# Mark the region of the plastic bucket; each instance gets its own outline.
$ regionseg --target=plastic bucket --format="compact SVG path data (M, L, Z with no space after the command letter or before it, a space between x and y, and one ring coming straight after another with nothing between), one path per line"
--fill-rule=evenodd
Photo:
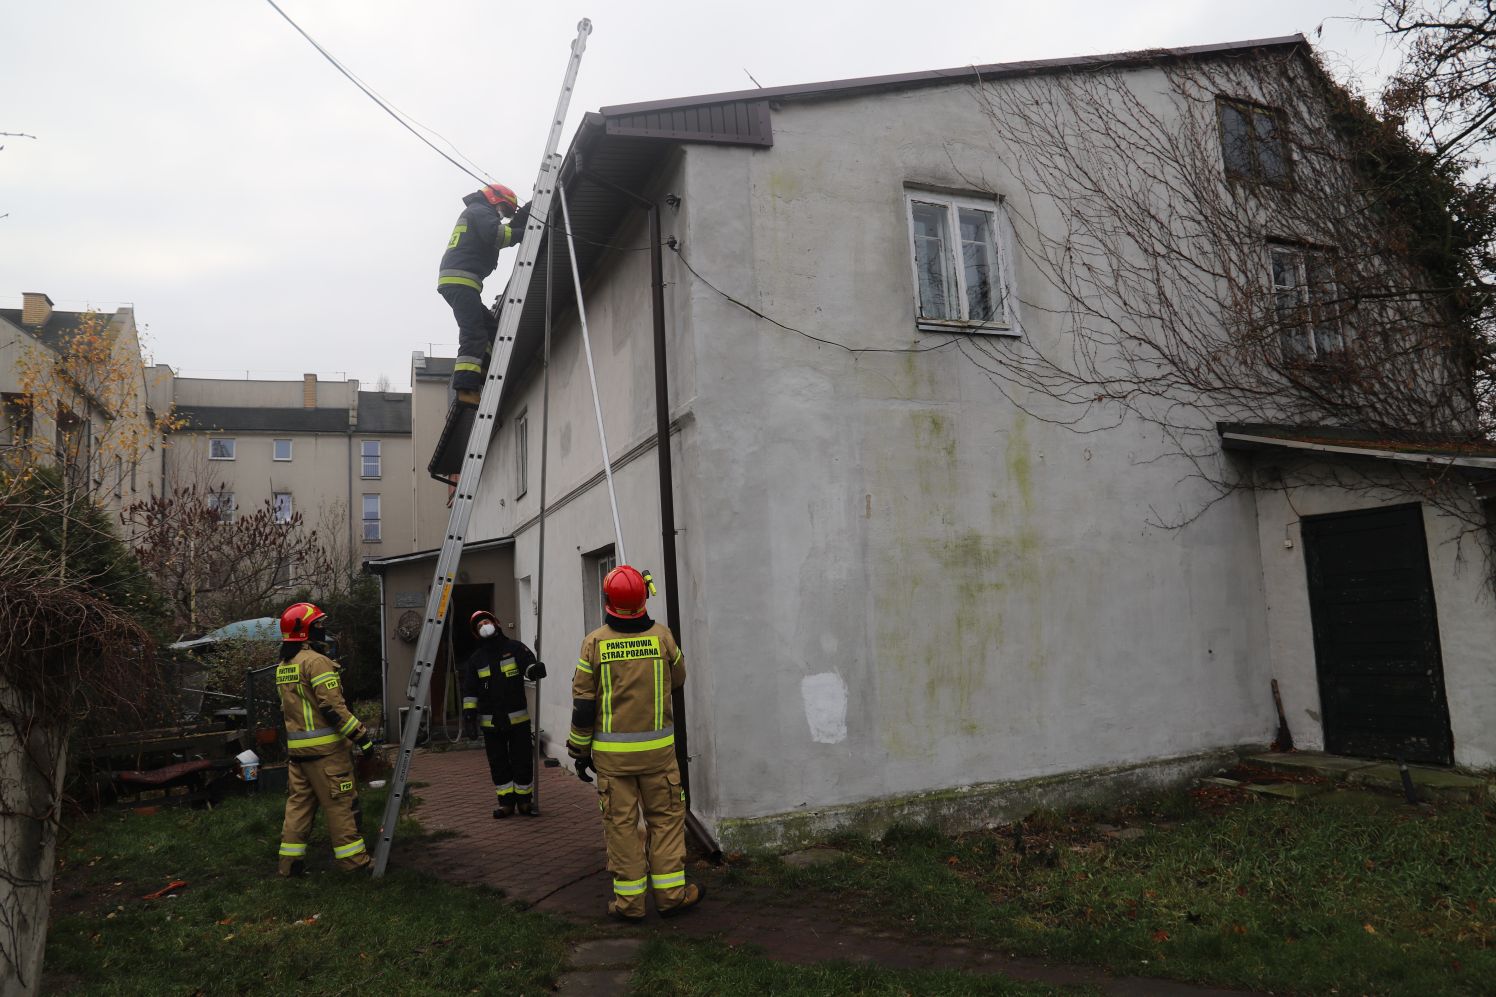
M247 750L240 753L236 758L240 765L240 772L242 780L249 782L257 780L259 774L260 758L252 751Z

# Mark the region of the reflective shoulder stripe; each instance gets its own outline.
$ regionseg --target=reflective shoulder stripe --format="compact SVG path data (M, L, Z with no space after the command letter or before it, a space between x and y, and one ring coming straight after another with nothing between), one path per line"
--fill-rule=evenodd
M338 673L335 671L328 671L312 677L309 681L313 687L324 686L331 688L337 687L338 681Z

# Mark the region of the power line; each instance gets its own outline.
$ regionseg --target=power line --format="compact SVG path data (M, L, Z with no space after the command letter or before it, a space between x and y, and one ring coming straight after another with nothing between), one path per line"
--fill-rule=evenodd
M733 304L760 319L780 328L818 343L838 348L852 354L870 353L913 354L940 350L960 342L960 338L953 338L944 342L927 346L907 348L854 347L808 333L771 317L716 286L693 267L680 249L678 241L672 237L666 243L690 273L709 288Z
M273 0L265 1L324 57L329 63L410 133L457 168L482 184L491 183L491 177L486 177L487 171L477 168L486 175L481 176L438 147L413 127L409 119L376 93L345 67L303 29ZM476 166L476 164L453 145L453 149L459 156ZM421 124L421 127L441 137L438 133ZM450 141L443 138L450 145Z

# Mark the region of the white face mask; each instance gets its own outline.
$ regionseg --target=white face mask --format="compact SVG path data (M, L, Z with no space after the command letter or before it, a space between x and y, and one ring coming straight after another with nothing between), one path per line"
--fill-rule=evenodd
M480 625L478 631L481 638L488 638L494 636L496 629L492 623L485 622Z

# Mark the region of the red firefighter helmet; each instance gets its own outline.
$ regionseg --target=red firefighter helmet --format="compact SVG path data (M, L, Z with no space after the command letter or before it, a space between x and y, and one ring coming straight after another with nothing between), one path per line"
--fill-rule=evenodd
M473 636L478 637L481 624L486 621L494 625L496 632L501 629L501 625L493 614L486 610L480 610L473 613L470 619L470 630Z
M496 183L492 183L485 186L479 191L488 202L506 216L511 215L517 210L518 204L517 196L511 189L504 185Z
M608 613L620 618L629 619L641 617L645 612L645 605L649 592L648 585L642 573L628 565L621 565L608 572L603 581L603 593Z
M305 602L299 602L288 607L283 613L280 620L280 628L283 641L304 642L309 639L311 628L326 617L325 613L313 604Z

